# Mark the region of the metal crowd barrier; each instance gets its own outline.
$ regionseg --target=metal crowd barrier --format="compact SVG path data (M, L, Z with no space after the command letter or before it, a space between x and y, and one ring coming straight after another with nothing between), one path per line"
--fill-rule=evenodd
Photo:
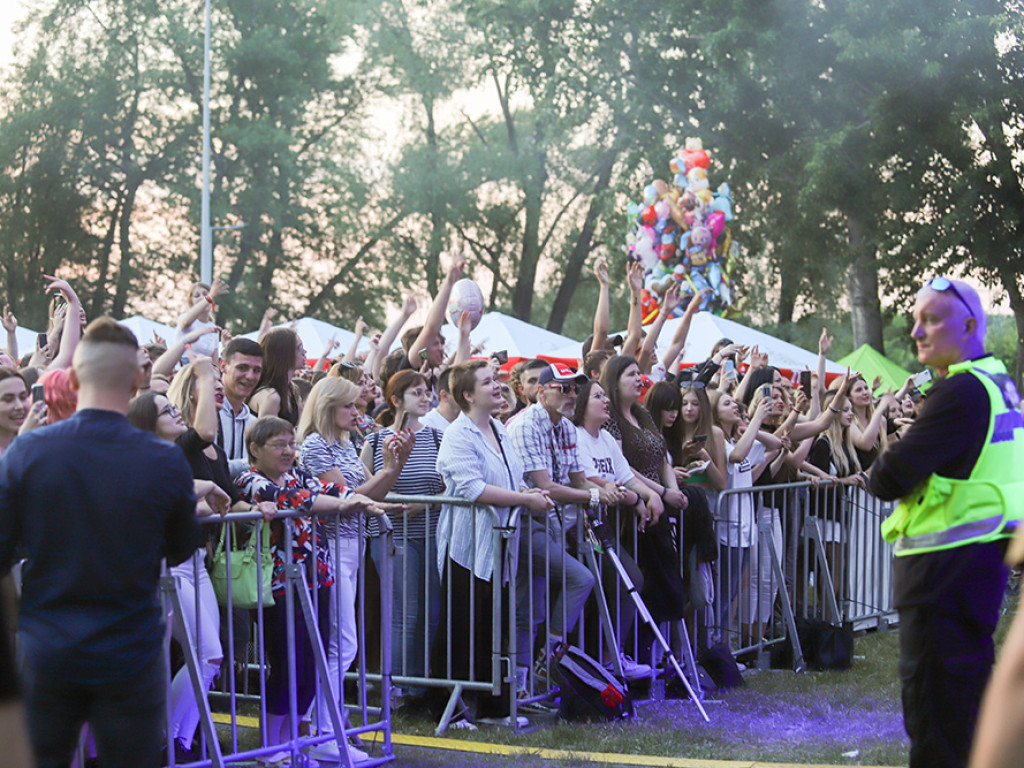
M351 767L348 743L363 745L361 737L371 733L378 753L360 765L373 766L393 759L390 716L391 560L387 557L380 572L380 604L381 628L379 648L367 648L365 637L367 603L364 562L367 536L358 536L358 585L355 597L356 626L360 639L353 672L345 676L357 679L355 696L321 696L321 692L344 691L344 679L331 680L327 649L332 639L343 649L341 637L323 637L318 628L324 599L335 601L340 614L344 597L337 562L334 566L336 587L330 591L330 598L306 584L310 559L303 565L293 563L293 536L290 526L284 525L286 593L274 599L284 601L288 696L287 737L279 743L267 743L267 679L270 672L265 644L266 630L262 584L255 610L221 607L215 619L206 610L213 595L201 558L195 557L163 575L160 586L170 633L178 640L184 660L178 674L185 675L198 709L198 732L192 746L201 758L184 764L175 760L174 706L176 693L168 665L168 706L167 749L168 765L215 766L284 751L290 754L293 766L307 765L306 749L332 740L338 747L338 763ZM201 519L206 528L224 526L226 550L237 536L236 526L255 536L257 563L262 557L262 516L257 513L237 513ZM259 746L242 745L239 735L240 721L258 715L261 731ZM208 655L220 643L220 684L209 691L208 667L217 661ZM298 709L298 687L313 682L313 702L305 712ZM218 734L210 702L227 712L229 732ZM306 642L312 653L313 670L296 668L302 657ZM336 553L344 538L340 531L325 542ZM389 548L394 540L390 524L384 523L382 537ZM299 512L279 511L274 522L300 517ZM314 526L313 553L320 542L318 528ZM227 558L226 574L230 586L232 566ZM373 676L367 674L368 665L380 670ZM339 622L331 626L331 633L339 633ZM370 680L379 681L375 691L371 691ZM239 630L247 636L236 644ZM371 658L380 651L379 665ZM359 716L353 725L348 715ZM321 520L334 515L316 515Z
M883 628L896 620L892 591L892 548L881 536L880 523L894 508L891 502L882 502L860 488L829 482L800 482L722 491L715 498L714 514L719 556L714 564L714 604L697 620L697 645L702 648L721 642L727 643L734 655L751 654L765 667L770 646L787 641L792 645L794 669L803 666L796 625L796 617L815 617L835 624L851 622L855 629Z

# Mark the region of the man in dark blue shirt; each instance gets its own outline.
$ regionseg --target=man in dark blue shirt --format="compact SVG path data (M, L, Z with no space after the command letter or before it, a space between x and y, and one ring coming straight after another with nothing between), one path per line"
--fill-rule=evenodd
M88 327L75 354L70 380L78 392L78 410L70 419L17 437L0 462L0 573L6 573L18 553L26 557L18 630L31 738L40 768L68 764L83 722L91 723L101 765L140 768L159 765L165 693L162 614L157 590L162 557L173 565L186 559L200 543L192 475L180 448L130 426L125 416L133 388L140 377L135 336L108 318L100 318Z

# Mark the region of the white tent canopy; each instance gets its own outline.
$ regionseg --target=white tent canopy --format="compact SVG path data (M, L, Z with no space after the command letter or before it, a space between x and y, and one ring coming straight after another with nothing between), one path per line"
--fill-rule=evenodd
M573 345L577 351L573 356L577 355L581 344L572 339L499 312L490 312L483 315L479 324L470 334L471 344L482 345L481 355L488 356L494 352L506 350L510 358L531 358L540 355L556 356L554 350ZM454 325L445 324L441 331L451 349L458 343L458 330Z
M150 320L140 315L135 315L118 321L119 323L129 328L135 335L139 344L145 344L155 341L155 337L159 336L169 344L173 344L179 334L176 327Z
M680 360L684 365L702 362L710 356L713 347L721 338L727 338L736 343L748 346L757 345L760 351L768 353L770 365L791 370L816 369L818 353L809 351L764 332L706 312L700 312L693 317L685 345ZM660 335L657 347L659 355L663 355L667 350L677 329L682 321L680 317L666 320ZM566 346L550 353L552 357L567 357L579 359L581 352L581 344ZM826 371L830 373L845 373L846 368L830 360L826 360Z
M302 342L307 354L307 358L315 360L320 358L332 338L336 339L339 343L339 347L335 347L334 355L345 355L355 337L355 333L311 317L303 317L294 323L295 330ZM259 340L259 330L242 335L246 338ZM293 324L289 322L273 326L277 328L291 328Z

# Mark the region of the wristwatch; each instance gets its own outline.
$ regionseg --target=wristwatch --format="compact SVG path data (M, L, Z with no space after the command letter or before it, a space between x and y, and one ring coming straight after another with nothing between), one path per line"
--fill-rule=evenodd
M589 508L594 509L598 507L600 503L600 494L598 488L589 488L590 496Z

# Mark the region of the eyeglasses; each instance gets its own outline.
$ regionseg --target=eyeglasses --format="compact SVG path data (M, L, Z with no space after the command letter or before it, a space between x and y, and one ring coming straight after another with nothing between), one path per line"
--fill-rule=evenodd
M162 409L157 414L158 418L165 415L175 418L181 415L180 409L176 406L172 404L169 404Z
M679 388L704 389L706 386L705 382L696 380L687 380L679 382Z
M560 390L563 395L575 394L577 390L576 383L560 384L554 383L556 384L548 384L544 386L547 388Z
M295 440L279 441L268 441L264 446L276 451L281 451L287 449L295 450L296 445Z
M971 317L975 319L975 313L969 304L957 290L954 284L947 278L940 276L932 279L918 293L919 298L925 289L931 289L937 292L950 292L967 308Z

